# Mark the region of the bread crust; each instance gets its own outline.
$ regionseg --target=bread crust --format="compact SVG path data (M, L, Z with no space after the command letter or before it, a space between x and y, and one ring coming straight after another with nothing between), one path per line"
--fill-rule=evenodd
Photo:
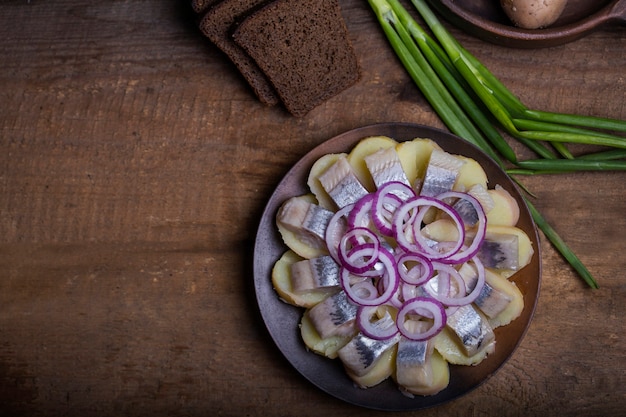
M356 83L361 77L360 67L353 47L337 0L274 0L248 15L237 25L232 34L234 40L256 63L266 75L288 111L298 117L303 116L326 100Z
M264 3L267 0L222 0L207 9L199 24L200 31L215 44L218 48L224 52L233 63L261 102L271 106L278 104L280 100L273 87L263 72L252 58L238 45L234 42L231 36L231 27L247 13Z

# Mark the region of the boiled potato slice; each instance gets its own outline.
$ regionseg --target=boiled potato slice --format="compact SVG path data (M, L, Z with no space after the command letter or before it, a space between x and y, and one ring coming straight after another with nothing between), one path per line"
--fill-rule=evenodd
M394 139L384 136L375 136L362 139L352 150L349 154L347 158L357 178L366 189L371 192L375 191L376 188L370 173L365 162L365 157L373 154L382 149L386 149L390 147L395 147L398 143Z
M291 250L287 250L274 265L272 272L272 283L276 291L283 300L288 303L293 305L307 308L315 305L325 299L328 295L330 291L314 291L301 293L297 293L292 290L291 277L291 264L304 259Z
M497 184L494 189L487 191L494 203L494 207L487 213L487 220L489 225L496 226L515 226L519 220L520 212L519 206L517 202L507 190Z
M460 191L464 192L468 190L474 185L479 184L486 188L488 181L486 173L480 164L476 161L474 159L459 155L454 155L465 162L460 169L457 179L453 188L454 191Z
M411 185L415 186L416 179L422 180L425 174L426 170L432 152L435 148L441 150L440 146L435 142L430 139L417 138L410 141L402 142L395 146L403 168Z
M490 354L494 352L495 348L495 343L493 342L472 356L467 356L450 329L446 327L439 333L433 339L435 350L439 352L445 360L451 364L460 365L476 365L486 358Z
M306 312L301 319L300 330L302 338L306 346L312 351L320 355L333 359L337 358L337 351L347 344L351 340L351 336L334 336L322 339L316 330Z
M447 218L443 218L434 221L428 224L421 229L423 235L430 239L440 242L456 242L459 238L459 230L455 222Z

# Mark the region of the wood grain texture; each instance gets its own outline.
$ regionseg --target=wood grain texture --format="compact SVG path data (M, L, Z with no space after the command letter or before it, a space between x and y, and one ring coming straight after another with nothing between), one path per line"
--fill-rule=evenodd
M225 57L197 32L194 14L186 2L126 0L98 3L83 0L9 1L0 3L0 267L0 415L116 416L120 415L241 416L292 415L375 416L381 413L356 408L323 394L300 376L275 349L260 320L252 288L252 243L261 212L274 187L290 166L315 145L343 131L375 122L404 121L444 127L394 57L366 2L346 0L341 3L348 28L363 70L363 80L298 120L281 109L261 105ZM448 404L418 413L425 416L579 416L620 416L626 406L626 343L624 339L626 246L626 173L586 173L524 178L523 182L537 195L536 206L569 243L600 282L600 290L588 290L542 236L544 276L535 318L521 345L509 362L475 391ZM531 107L626 119L626 31L621 27L608 27L571 44L540 50L512 50L482 42L452 28L453 34Z

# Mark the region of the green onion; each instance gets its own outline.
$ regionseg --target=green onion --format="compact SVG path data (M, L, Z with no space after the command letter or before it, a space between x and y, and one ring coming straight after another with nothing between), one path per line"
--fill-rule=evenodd
M423 0L411 0L435 37L426 33L397 0L368 0L393 48L411 77L446 125L453 132L480 147L502 166L502 162L492 147L509 162L518 167L506 170L509 175L535 175L587 170L623 170L626 166L626 161L618 161L625 156L626 138L602 131L626 131L626 121L530 110L510 91L475 57L461 46L451 34L445 29ZM594 288L599 287L581 262L531 204L527 201L533 219L555 247L589 285ZM497 130L497 126L538 155L540 159L519 161L510 146ZM597 145L619 149L599 152L575 158L566 143ZM562 158L560 158L543 143L549 142ZM528 195L533 194L516 179L512 177Z
M626 138L613 136L609 137L585 133L581 130L573 132L570 125L618 131L626 131L626 121L604 118L547 112L527 109L506 87L473 56L458 43L439 21L423 0L411 0L413 4L449 56L455 66L483 103L506 131L515 138L556 142L567 142L617 147L622 148L626 147ZM551 124L551 128L547 130L519 131L514 119L534 121ZM556 146L567 158L571 157L562 145ZM547 157L545 153L538 149L532 149L543 157ZM522 140L526 144L530 143Z
M570 264L589 286L595 289L600 288L591 274L580 260L571 249L567 246L563 240L544 218L541 215L530 201L526 200L526 203L535 222L542 231L546 237Z
M559 154L565 158L570 159L574 159L574 157L565 144L561 142L553 142L552 144L555 150L556 149L557 150Z
M429 68L424 72L431 72L434 79L440 79L447 88L470 118L479 128L492 145L509 161L515 163L516 156L513 150L496 129L487 117L476 104L475 101L461 84L465 81L455 70L442 49L419 26L397 0L387 0L393 11L411 35L416 45L409 39L404 39L406 45L412 52L417 46L428 61L422 64ZM488 149L487 153L497 161L497 156L491 151L489 146L480 138L480 133L478 133L478 141L483 149Z
M590 171L622 171L626 170L626 161L616 160L571 159L559 159L555 160L536 159L532 160L519 161L518 164L521 168L546 171L559 172Z
M577 127L566 126L550 122L516 118L512 120L514 124L519 130L526 130L547 131L554 132L575 133L583 135L596 136L611 139L625 139L618 136L609 134L593 130L585 129Z
M529 139L523 137L517 136L516 139L521 143L525 145L539 156L546 159L556 159L557 157L545 146L541 142Z
M610 160L626 158L626 149L616 149L610 150L602 151L591 153L581 155L577 157L578 159L601 160Z
M555 113L536 110L526 110L525 113L526 118L542 121L571 125L614 131L619 131L626 132L626 121L607 118L602 118L590 116L566 114Z
M623 149L626 149L626 138L617 137L613 138L603 137L592 135L588 135L576 133L545 131L520 131L519 135L527 139L547 141L575 143L592 145L607 146Z
M513 169L507 169L506 172L509 175L524 175L531 176L536 175L559 174L565 172L563 171L546 170L526 169L515 168Z
M418 87L443 121L452 132L479 146L476 135L461 116L462 112L458 111L456 103L451 101L448 96L447 91L435 86L432 76L428 77L423 69L424 65L419 65L415 58L422 59L421 53L412 54L403 41L403 36L406 40L408 35L389 5L384 1L371 1L379 21L389 41L397 55Z

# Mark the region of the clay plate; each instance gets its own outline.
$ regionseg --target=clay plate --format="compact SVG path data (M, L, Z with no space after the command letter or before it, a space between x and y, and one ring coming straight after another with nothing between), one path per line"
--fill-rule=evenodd
M492 160L476 147L455 136L443 131L415 124L390 123L367 126L346 132L323 143L309 152L292 167L275 189L262 215L256 237L254 252L254 283L259 309L266 326L277 347L292 365L310 382L330 395L349 403L367 408L390 411L413 410L434 406L456 398L470 391L485 381L501 367L513 353L521 341L531 321L539 294L541 271L541 257L537 230L516 186ZM450 385L436 396L409 398L401 394L394 382L390 378L377 386L367 389L356 388L346 374L339 360L332 360L306 350L299 333L298 325L304 310L281 302L271 285L271 272L274 264L287 249L276 228L275 217L279 206L288 198L309 192L306 183L310 168L319 157L329 153L349 152L361 138L383 134L402 142L418 137L432 139L448 152L471 157L481 164L488 176L490 187L500 184L516 198L520 206L520 218L518 226L528 234L535 250L531 263L512 277L523 294L525 306L521 316L509 325L496 329L496 351L477 366L451 366Z
M560 45L580 38L605 25L619 22L626 23L626 0L569 0L564 11L558 20L548 28L532 30L527 30L515 27L501 9L499 0L428 0L432 7L446 19L456 26L473 35L486 41L504 46L522 48L536 48Z

